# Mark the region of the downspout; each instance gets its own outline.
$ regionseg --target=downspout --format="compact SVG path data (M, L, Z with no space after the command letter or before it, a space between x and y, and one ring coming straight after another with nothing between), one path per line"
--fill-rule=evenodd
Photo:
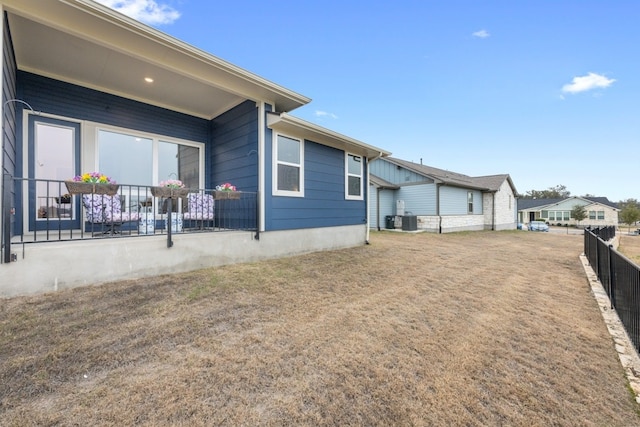
M440 214L440 188L442 184L443 183L437 183L436 186L436 215L438 219L438 233L442 235L442 218Z
M266 113L265 102L257 102L258 112L258 183L257 206L257 229L254 238L259 241L260 236L260 232L264 231L265 215L265 199L265 181L264 177L265 169L265 142Z
M376 203L377 203L376 208L377 226L377 230L381 232L380 221L380 199L381 187L377 187L376 190L376 196L377 194Z
M365 206L366 210L366 231L365 244L369 245L370 233L370 224L369 220L370 204L370 184L369 186L370 178L370 168L369 166L371 162L376 160L382 157L382 151L377 156L372 159L367 159L367 172L366 176L367 190L367 197ZM379 216L379 212L376 210L376 216L380 217ZM379 207L379 197L376 199ZM378 219L378 231L379 229L379 217ZM380 196L378 191L377 196Z

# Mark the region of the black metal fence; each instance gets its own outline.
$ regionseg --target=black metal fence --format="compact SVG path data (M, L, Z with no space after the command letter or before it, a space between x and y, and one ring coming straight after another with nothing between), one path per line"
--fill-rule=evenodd
M138 237L162 234L168 237L168 247L172 246L171 236L177 233L214 232L244 230L258 233L258 194L254 192L219 192L213 189L185 189L175 194L173 192L158 194L158 187L120 184L112 188L97 185L83 190L71 188L63 181L20 178L5 174L3 178L2 235L3 263L11 262L11 245L43 242L105 238Z
M585 228L584 239L584 253L608 295L611 303L611 308L615 309L624 327L631 339L637 351L640 351L640 267L615 250L608 242L615 236L615 227Z

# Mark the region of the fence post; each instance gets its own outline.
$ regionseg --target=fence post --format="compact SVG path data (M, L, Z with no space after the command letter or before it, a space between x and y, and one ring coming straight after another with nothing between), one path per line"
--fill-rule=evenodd
M616 275L614 270L614 266L613 257L611 256L611 252L613 249L613 245L608 245L608 253L609 275L609 290L610 308L615 309L614 297L615 289L615 279Z
M600 246L598 243L597 239L594 239L596 248L595 253L595 271L598 278L600 281L602 279L600 275L600 262L599 264L600 256Z

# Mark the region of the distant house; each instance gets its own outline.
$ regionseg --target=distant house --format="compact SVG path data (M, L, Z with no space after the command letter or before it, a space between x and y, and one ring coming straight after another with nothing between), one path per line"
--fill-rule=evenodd
M0 0L3 54L1 111L3 136L0 157L3 184L0 190L0 229L2 233L0 297L46 291L108 281L154 275L365 244L369 234L367 188L369 159L390 154L386 151L292 116L290 112L310 102L308 98L90 0ZM118 181L115 194L100 194L97 187L84 192L71 190L65 181L96 170ZM183 196L158 196L160 181L179 178L187 187ZM216 186L229 182L241 191L232 196L216 191ZM255 42L256 53L269 49L260 41Z
M516 228L516 190L509 174L473 177L391 157L384 157L370 163L370 201L369 220L370 226L378 229L387 228L392 225L398 228L414 228L418 230L441 233L468 230L507 230ZM415 227L412 221L415 216Z
M541 220L553 225L569 225L592 226L617 225L619 209L616 203L611 202L605 197L587 197L571 196L573 197L550 199L518 199L518 219L520 223L527 224L531 221L537 220ZM586 218L578 223L571 215L571 211L578 205L584 207L587 214Z

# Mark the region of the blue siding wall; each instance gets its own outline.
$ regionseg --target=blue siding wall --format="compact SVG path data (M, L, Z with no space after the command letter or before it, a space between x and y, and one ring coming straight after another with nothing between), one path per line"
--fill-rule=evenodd
M154 133L187 140L204 143L209 140L209 121L199 118L158 107L37 75L19 71L17 80L18 86L18 96L30 104L35 110L66 117L97 122L141 131Z
M447 186L442 186L440 189L440 215L464 215L468 214L467 209L467 194L470 190L462 188ZM473 214L482 214L482 192L473 190L474 198Z
M3 106L3 128L4 134L0 136L3 140L2 149L2 173L7 173L16 176L19 172L18 167L16 129L20 128L22 121L22 109L23 105L19 103L11 102ZM10 99L16 98L16 61L10 35L6 13L3 16L3 48L2 53L3 69L2 100L3 103ZM12 215L9 230L10 235L14 235L15 215ZM13 197L11 197L13 203L12 207L15 207L19 201L15 199L17 193L13 192Z
M16 118L18 115L21 120L21 113L23 105L19 103L11 102L3 106L4 139L3 150L3 173L15 174L16 162ZM3 103L10 99L16 98L16 63L7 21L4 15L3 38L3 75L2 98Z
M213 188L218 185L228 182L235 186L242 191L258 191L258 109L255 102L247 101L223 114L212 121L212 138L213 142L210 153L207 157L207 170L211 171L211 181L206 182L206 188Z
M267 203L265 226L266 230L278 230L365 224L367 215L365 200L345 200L345 155L343 151L305 140L304 145L304 153L305 198L296 197L270 196L272 185L271 175L272 169L272 143L267 144L269 152L267 166ZM362 191L366 193L366 184ZM364 175L366 177L366 165Z
M385 222L385 217L389 215L395 215L394 208L394 197L395 191L383 189L379 191L373 186L370 186L370 190L369 228L377 228L384 229L386 225ZM380 210L378 215L378 211L377 213L378 206ZM379 198L379 205L378 202L378 196Z
M431 184L413 185L402 186L397 192L396 195L397 200L403 200L405 203L405 212L409 212L413 215L436 215L437 211L436 202L436 184L430 183Z

